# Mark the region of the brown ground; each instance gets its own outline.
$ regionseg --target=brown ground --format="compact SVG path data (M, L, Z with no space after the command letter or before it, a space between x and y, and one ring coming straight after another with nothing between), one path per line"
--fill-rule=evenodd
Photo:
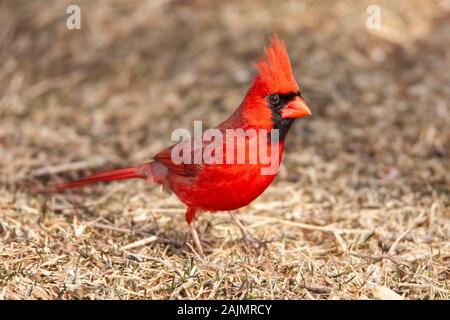
M450 225L450 106L450 1L380 1L383 29L374 32L366 28L366 7L374 1L234 1L220 2L198 1L78 1L82 11L82 31L66 30L65 1L11 1L0 2L0 299L65 299L220 298L355 299L400 297L411 299L449 299ZM241 234L226 214L203 214L197 226L208 257L202 261L192 251L189 231L184 221L184 208L176 198L160 192L161 188L135 181L98 185L77 191L48 196L32 194L34 188L82 176L96 170L143 162L169 143L171 130L181 127L192 128L193 121L203 119L206 127L216 125L236 108L247 89L254 71L253 65L274 30L286 40L297 77L314 116L296 124L288 138L283 170L273 185L255 203L241 210L241 217L256 237L270 242L260 254L247 250L239 240Z

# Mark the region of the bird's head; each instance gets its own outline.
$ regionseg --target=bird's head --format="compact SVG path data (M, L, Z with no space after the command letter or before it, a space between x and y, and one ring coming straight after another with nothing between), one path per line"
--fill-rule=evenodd
M302 94L296 81L293 74L290 61L284 41L279 39L276 34L271 39L269 47L265 49L265 54L260 60L257 65L258 73L255 77L246 97L243 102L243 115L247 123L256 127L280 129L283 137L295 119L311 115L311 112L303 99Z

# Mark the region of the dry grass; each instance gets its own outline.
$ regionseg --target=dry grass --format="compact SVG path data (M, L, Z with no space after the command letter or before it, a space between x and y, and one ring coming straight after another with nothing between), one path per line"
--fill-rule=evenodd
M4 1L0 3L0 258L0 299L63 299L220 298L355 299L401 297L411 299L449 299L450 98L450 1L378 1L382 9L382 31L374 32L365 28L366 8L373 1L282 1L246 1L214 2L192 1L113 1L80 1L83 23L81 32L65 29L65 1ZM253 71L251 66L274 30L286 39L297 77L315 116L296 125L289 137L284 167L275 184L254 203L241 211L241 218L258 238L269 241L267 249L259 253L249 252L239 240L240 233L225 214L203 214L197 225L207 253L206 261L198 258L191 249L191 239L184 221L184 209L174 196L166 196L159 188L136 181L99 185L60 195L44 196L31 193L37 187L85 175L95 170L146 161L155 152L169 144L170 131L179 127L192 128L193 120L203 119L207 125L215 125L238 105L247 88Z

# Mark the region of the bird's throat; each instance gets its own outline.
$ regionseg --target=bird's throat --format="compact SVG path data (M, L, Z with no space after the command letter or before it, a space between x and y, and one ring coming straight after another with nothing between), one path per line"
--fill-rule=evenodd
M272 117L273 123L273 129L275 129L279 130L279 139L280 141L284 141L289 130L296 119L290 118L282 118L280 114L273 113Z

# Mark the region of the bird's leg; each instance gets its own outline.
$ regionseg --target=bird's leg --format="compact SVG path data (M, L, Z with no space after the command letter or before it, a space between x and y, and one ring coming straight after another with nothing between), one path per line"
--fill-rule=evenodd
M255 248L258 249L265 246L265 242L264 242L253 237L246 227L243 224L238 218L236 218L232 212L228 212L233 221L234 221L240 230L242 234L242 238L244 242L249 244Z
M191 207L189 207L186 212L186 220L190 228L191 234L195 245L198 252L201 256L205 256L204 255L201 243L196 229L194 225L195 221L196 209Z
M244 239L251 239L253 238L248 230L242 223L240 220L236 218L232 212L229 212L230 217L231 217L234 222L239 228L241 232Z
M195 228L194 223L190 223L192 224L189 224L191 233L197 250L200 255L203 256L205 256L204 255L201 243L199 239L198 234Z

